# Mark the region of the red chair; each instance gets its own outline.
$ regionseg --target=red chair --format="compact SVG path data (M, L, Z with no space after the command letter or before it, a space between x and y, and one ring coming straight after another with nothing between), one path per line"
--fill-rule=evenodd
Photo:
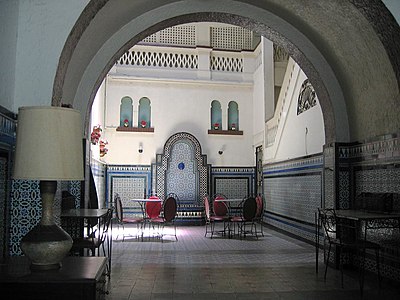
M254 223L254 219L256 215L257 207L256 199L253 197L249 197L243 202L242 212L240 216L235 216L230 219L230 222L233 224L234 228L234 233L235 231L235 225L237 225L238 229L238 233L240 237L241 240L243 238L241 237L246 237L246 234L253 234L258 238L257 234L254 230L253 232ZM250 230L246 230L246 226L250 225Z
M160 216L152 219L152 224L157 224L159 229L161 226L161 232L159 235L161 239L161 241L163 241L164 233L164 229L166 225L173 225L174 227L174 235L176 240L178 240L176 233L176 226L175 222L174 222L177 215L178 207L178 203L177 199L173 196L169 195L167 199L165 201L163 205L162 211Z
M162 205L161 201L158 200L160 199L156 196L153 196L149 197L149 200L155 200L146 202L146 204L145 209L147 218L151 219L150 220L158 217L161 211Z
M158 197L156 196L151 196L150 198L149 196L149 201L147 201L145 206L146 218L146 223L147 223L152 226L154 232L155 229L154 224L155 226L154 220L160 216L160 214L162 207L162 203Z
M208 233L208 225L210 228L211 239L215 232L215 225L220 222L224 227L220 230L218 232L224 235L226 234L226 230L229 229L228 223L229 221L228 208L227 204L223 201L219 201L227 198L221 195L214 196L213 207L213 213L210 212L210 208L207 195L205 198L205 204L206 226L206 230L205 237Z
M263 224L262 226L263 218L263 199L261 195L257 195L255 199L257 204L256 213L254 220L254 230L257 237L258 233L260 233L262 237L263 235L264 237L263 230ZM259 230L257 230L257 224L259 224Z
M122 236L123 234L123 238L122 241L124 241L125 235L125 224L132 224L136 225L137 230L136 233L136 238L140 237L139 236L139 233L141 233L141 238L143 241L143 231L144 217L124 217L123 208L121 199L118 194L116 194L115 199L115 203L117 222L118 226L122 226L123 231Z

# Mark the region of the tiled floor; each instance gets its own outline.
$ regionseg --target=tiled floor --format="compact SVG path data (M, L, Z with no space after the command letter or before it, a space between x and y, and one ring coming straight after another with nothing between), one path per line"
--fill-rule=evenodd
M243 240L218 237L212 239L204 237L204 227L193 226L191 227L178 227L178 241L173 237L167 237L163 244L159 239L145 238L143 242L134 238L126 238L122 243L121 236L113 242L112 271L108 286L110 294L105 299L186 299L190 300L205 299L286 299L295 300L321 299L325 300L336 299L344 300L351 299L398 299L400 290L384 280L380 290L375 276L367 277L363 296L361 298L357 276L346 272L344 288L340 287L340 271L329 268L327 282L323 281L323 264L321 258L317 275L315 268L315 251L313 246L281 234L269 228L264 228L264 236L258 239L250 238ZM116 237L118 229L114 229L112 236Z

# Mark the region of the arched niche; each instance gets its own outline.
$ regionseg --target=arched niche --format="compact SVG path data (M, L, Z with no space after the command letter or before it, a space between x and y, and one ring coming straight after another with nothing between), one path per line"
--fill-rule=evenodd
M202 154L200 142L191 134L186 132L181 132L173 135L167 140L164 146L163 153L156 155L156 167L157 171L156 184L156 193L159 197L164 199L167 194L172 193L177 194L182 204L194 206L201 206L202 200L205 195L209 193L209 177L210 167L207 163L207 156Z
M126 96L121 99L120 108L120 125L121 127L124 126L124 121L127 120L128 120L129 125L127 126L132 126L133 118L132 120L133 114L133 101L130 97Z

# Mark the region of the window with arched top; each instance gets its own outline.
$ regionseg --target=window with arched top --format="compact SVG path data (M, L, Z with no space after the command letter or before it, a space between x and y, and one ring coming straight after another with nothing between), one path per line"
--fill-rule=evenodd
M211 129L215 130L219 130L222 129L222 111L220 102L216 100L213 100L211 103Z
M133 115L133 101L130 97L126 96L121 99L120 108L120 126L131 127L132 127Z
M138 123L138 127L146 128L150 128L151 126L151 105L150 100L146 97L142 97L139 101Z
M228 127L227 125L228 130L239 130L239 115L238 104L234 101L230 101L228 105Z

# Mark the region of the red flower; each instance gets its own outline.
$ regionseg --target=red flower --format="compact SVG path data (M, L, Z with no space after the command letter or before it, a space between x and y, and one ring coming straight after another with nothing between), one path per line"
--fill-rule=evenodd
M125 118L124 123L128 123L129 121L130 120L126 119Z
M142 120L141 123L142 126L146 126L147 122L144 120Z

